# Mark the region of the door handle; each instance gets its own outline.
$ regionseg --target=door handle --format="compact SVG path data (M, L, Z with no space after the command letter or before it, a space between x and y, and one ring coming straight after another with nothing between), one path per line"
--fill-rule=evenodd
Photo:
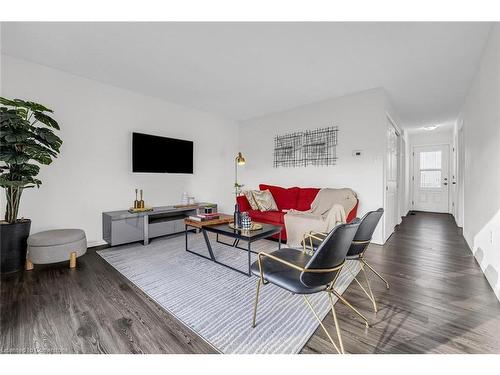
M456 184L456 182L452 182L452 184Z

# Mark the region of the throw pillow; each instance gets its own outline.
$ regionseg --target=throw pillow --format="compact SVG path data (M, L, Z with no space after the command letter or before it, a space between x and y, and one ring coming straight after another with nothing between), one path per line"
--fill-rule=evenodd
M247 199L250 205L252 210L259 210L259 208L257 202L256 202L254 197L252 191L248 190L247 191L243 191L243 193Z
M268 190L265 190L261 191L253 191L252 193L260 211L276 211L279 209L278 208L274 199L270 191Z

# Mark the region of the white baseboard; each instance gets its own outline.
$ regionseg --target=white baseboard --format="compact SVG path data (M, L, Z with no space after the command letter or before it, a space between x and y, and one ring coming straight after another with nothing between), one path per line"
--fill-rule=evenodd
M88 248L93 247L105 245L108 243L103 240L96 240L94 241L89 241L87 242L87 246Z

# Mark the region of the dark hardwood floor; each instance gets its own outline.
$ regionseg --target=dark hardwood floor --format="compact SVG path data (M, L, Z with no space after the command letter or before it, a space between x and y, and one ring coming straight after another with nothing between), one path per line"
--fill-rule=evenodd
M407 217L384 246L371 245L366 255L371 264L386 277L392 287L388 290L375 277L371 278L373 290L379 305L379 312L374 315L369 301L354 282L343 295L369 317L373 325L367 331L350 310L339 304L337 309L346 351L350 353L500 353L500 305L470 252L451 215L419 213ZM0 353L214 353L213 349L199 337L153 302L90 249L79 261L77 270L69 270L66 264L38 267L34 271L2 276L0 288ZM303 349L303 353L333 353L332 349L323 331L319 328ZM330 313L323 322L334 333L333 320Z

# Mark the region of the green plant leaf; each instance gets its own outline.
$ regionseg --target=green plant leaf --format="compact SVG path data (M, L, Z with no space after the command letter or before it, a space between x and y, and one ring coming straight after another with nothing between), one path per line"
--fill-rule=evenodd
M2 127L6 126L15 128L28 127L30 124L24 117L19 114L17 110L13 109L8 109L4 107L0 107L0 124Z
M0 104L4 105L13 106L17 106L17 104L12 100L2 97L0 97Z
M5 163L12 164L22 164L27 162L30 158L30 156L23 152L18 152L14 150L16 149L6 148L2 148L0 151L0 161L4 161Z
M58 130L60 130L58 123L53 119L49 116L44 114L44 113L36 111L33 111L35 119L48 126L54 128Z
M59 151L60 146L62 145L62 141L58 136L54 134L52 130L45 128L35 128L35 134L36 132L35 138L36 140L49 147L56 151Z
M21 128L22 129L14 129L10 131L4 132L2 135L2 137L5 142L12 143L22 143L22 142L27 140L32 137L32 133Z
M40 167L39 166L34 164L27 163L22 165L21 166L21 172L25 175L31 176L35 176L39 173L40 169Z
M30 109L34 112L36 111L39 112L48 112L53 113L53 110L50 109L41 104L35 102L27 101L25 103L25 107L26 107Z
M29 144L24 146L23 151L27 154L34 160L42 164L47 165L52 162L52 157L56 157L57 153L45 147L35 143L33 144Z

